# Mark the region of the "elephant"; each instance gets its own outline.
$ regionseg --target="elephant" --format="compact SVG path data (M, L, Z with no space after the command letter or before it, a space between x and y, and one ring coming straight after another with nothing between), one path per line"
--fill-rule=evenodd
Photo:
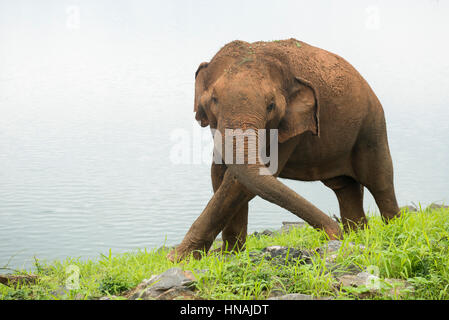
M202 127L209 126L212 132L219 132L223 137L226 130L277 130L277 169L270 174L260 174L260 169L267 165L259 160L254 163L228 163L212 162L211 176L214 193L206 207L189 229L182 242L166 256L172 261L181 261L192 254L198 259L209 250L218 234L222 232L223 246L220 250L244 250L247 235L248 213L248 202L257 196L288 210L315 228L324 231L329 239L341 239L346 231L368 226L363 207L363 195L365 186L373 196L385 224L400 214L395 194L393 180L393 167L388 142L383 107L368 83L351 64L338 55L292 38L287 40L248 42L238 40L230 42L220 49L210 61L201 63L195 74L194 110L196 119ZM283 183L278 178L306 181L320 181L335 192L339 204L342 229L337 222ZM223 149L217 148L222 159L227 154ZM243 151L247 160L249 148L245 147Z

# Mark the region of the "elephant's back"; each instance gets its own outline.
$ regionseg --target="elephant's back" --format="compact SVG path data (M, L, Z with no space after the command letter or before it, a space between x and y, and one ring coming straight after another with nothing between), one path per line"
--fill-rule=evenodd
M260 59L271 62L276 61L285 66L296 76L303 78L314 85L318 92L320 101L323 107L329 106L340 101L344 103L346 99L357 97L363 98L367 90L371 91L366 81L352 65L344 59L338 55L323 49L308 44L302 41L292 38L287 40L263 41L249 43L244 41L236 40L229 43L219 50L211 61L211 64L216 64L218 72L222 72L231 65L235 65L238 68L253 61Z
M294 74L305 79L315 86L317 92L320 105L319 117L320 121L320 137L309 134L305 134L300 137L301 141L297 151L293 154L281 176L290 177L294 176L301 180L315 180L336 175L344 163L350 162L350 155L361 131L368 118L376 118L383 113L371 112L376 109L381 110L381 106L370 86L355 68L343 58L333 53L310 45L304 42L293 39L288 39L275 44L283 51L291 69ZM350 171L344 173L350 175Z
M362 99L367 95L367 90L371 91L366 81L354 67L347 61L339 55L292 38L292 39L277 41L269 43L268 47L272 46L278 49L285 57L288 61L289 66L295 75L307 80L315 86L319 94L320 101L323 107L341 102L344 104L348 98L355 98Z

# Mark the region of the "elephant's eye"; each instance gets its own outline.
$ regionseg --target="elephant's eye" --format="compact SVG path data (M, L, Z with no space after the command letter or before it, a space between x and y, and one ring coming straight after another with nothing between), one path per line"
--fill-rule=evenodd
M218 103L218 99L216 97L212 97L211 99L212 103L217 104Z
M267 111L270 112L275 109L275 104L276 103L272 102L267 106Z

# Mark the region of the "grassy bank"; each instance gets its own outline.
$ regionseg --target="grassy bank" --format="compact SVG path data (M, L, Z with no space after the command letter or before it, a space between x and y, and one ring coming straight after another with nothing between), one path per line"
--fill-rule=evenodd
M315 256L310 264L300 259L279 264L275 264L265 259L252 259L250 252L258 252L267 246L278 245L310 250L325 245L327 241L325 235L307 226L294 229L288 233L278 233L271 236L249 236L246 251L230 256L210 255L199 261L193 260L179 264L173 264L165 259L168 250L144 250L117 255L113 254L104 255L95 260L83 261L71 258L61 262L46 263L37 262L33 273L38 276L36 282L31 284L20 283L8 286L0 284L0 299L94 299L102 296L113 295L119 296L152 275L161 273L176 266L186 270L207 270L197 274L196 294L205 299L265 299L275 290L282 290L288 293L302 293L319 297L331 297L335 299L359 299L366 288L355 288L338 285L334 270L343 272L356 268L360 270L375 269L380 279L391 278L407 280L413 286L413 290L406 290L401 295L393 294L388 290L380 291L376 294L363 297L371 299L449 299L449 209L434 209L415 212L405 211L401 217L386 226L378 216L370 216L369 221L369 228L347 234L340 249L333 258L332 270L327 262L330 258L325 254ZM79 271L79 288L72 290L64 289L68 282Z

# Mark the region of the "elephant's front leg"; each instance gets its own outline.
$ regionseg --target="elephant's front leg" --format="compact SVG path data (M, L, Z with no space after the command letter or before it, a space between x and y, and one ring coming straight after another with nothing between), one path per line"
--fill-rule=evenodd
M180 245L169 253L167 258L172 261L185 259L192 251L195 258L201 258L201 251L208 251L219 232L225 227L227 223L240 208L242 204L249 201L253 196L247 191L245 187L241 184L227 171L220 186L215 193L200 216L196 220L190 228Z
M247 233L248 217L248 201L243 201L238 209L233 212L229 212L228 215L233 217L228 220L222 231L222 237L223 243L221 248L214 250L217 252L241 251L245 246ZM213 161L211 168L211 176L213 191L217 192L223 181L227 168L225 164L215 164Z
M246 242L248 221L248 200L242 203L239 209L237 209L222 231L222 239L223 241L221 249L216 251L226 252L239 251L244 250Z

